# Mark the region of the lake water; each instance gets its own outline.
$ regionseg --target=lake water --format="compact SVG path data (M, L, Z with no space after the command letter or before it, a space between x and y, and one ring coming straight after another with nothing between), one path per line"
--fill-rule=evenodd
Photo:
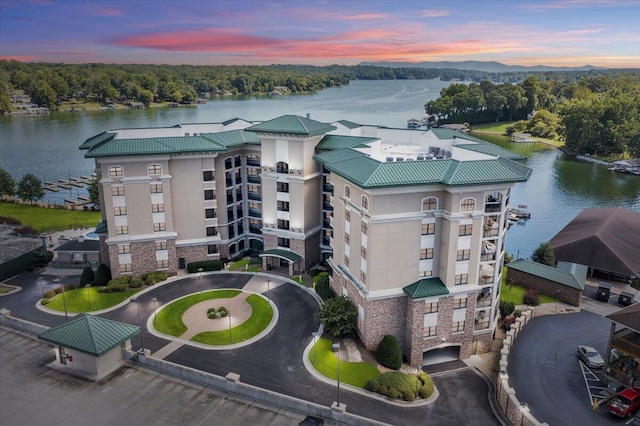
M355 81L345 87L328 89L309 96L249 97L226 97L212 100L203 106L174 108L154 108L142 110L120 110L80 111L72 113L53 113L49 116L37 117L24 115L0 116L0 165L18 180L26 173L33 173L45 182L91 174L94 161L85 159L78 146L87 138L109 129L132 127L156 127L173 125L179 123L218 122L237 117L249 120L264 120L287 114L305 115L309 113L313 119L327 122L344 119L363 124L372 124L404 128L408 118L418 118L424 114L423 104L439 95L440 90L451 83L437 80L397 80L393 81ZM609 172L604 166L572 160L560 151L539 143L513 144L506 138L481 137L529 157L528 165L534 169L530 181L515 185L511 199L513 205L526 204L533 215L531 219L513 225L509 231L506 248L509 253L527 258L541 242L546 242L586 207L623 207L640 212L640 177ZM74 188L58 193L47 193L46 200L63 204L65 198L86 194L85 189Z

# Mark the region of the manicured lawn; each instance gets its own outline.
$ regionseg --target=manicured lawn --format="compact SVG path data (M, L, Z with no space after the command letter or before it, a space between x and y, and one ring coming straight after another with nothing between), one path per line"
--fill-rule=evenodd
M103 293L98 292L99 287L91 287L87 290L87 288L65 291L64 298L66 300L67 312L74 313L78 313L102 310L118 304L127 299L142 289L130 289L123 292ZM46 308L62 312L64 312L64 305L63 294L59 293L46 304ZM91 309L89 309L89 299L91 303Z
M246 298L248 304L252 306L252 315L248 320L241 324L228 330L223 330L200 333L192 338L193 341L210 345L226 345L231 343L230 337L233 343L238 343L247 340L263 331L269 324L273 317L273 310L267 300L257 295L253 294ZM225 319L217 319L219 321Z
M500 297L501 301L508 301L512 302L516 305L520 305L524 304L523 301L524 294L526 293L526 288L515 285L511 285L505 284L504 279L501 286L501 290ZM546 303L554 303L557 301L555 298L539 293L539 300L541 304ZM503 276L507 276L504 273Z
M231 264L229 268L230 271L242 271L255 272L259 272L261 269L260 265L251 265L249 259L241 259Z
M185 333L187 329L186 325L182 322L182 317L185 311L192 306L203 301L220 298L231 298L236 296L242 291L238 290L216 290L195 294L176 300L165 306L157 312L154 325L156 329L162 333L177 337Z
M473 131L486 132L502 134L506 134L507 127L512 126L516 121L508 121L510 122L489 123L475 124L471 126Z
M98 211L83 211L59 209L53 209L27 205L5 202L0 202L0 216L7 216L15 218L21 221L24 226L31 226L39 232L51 232L79 228L94 228L101 221L101 213Z
M337 380L337 375L338 359L335 353L331 349L332 341L324 338L320 338L309 353L309 361L319 373L333 380ZM340 361L340 381L363 389L369 380L377 378L380 374L376 366L370 364L365 362L352 363L344 361Z

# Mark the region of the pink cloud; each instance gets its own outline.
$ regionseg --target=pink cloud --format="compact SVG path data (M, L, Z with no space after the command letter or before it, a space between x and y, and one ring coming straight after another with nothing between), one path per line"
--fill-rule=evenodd
M36 56L22 55L0 55L0 60L12 61L25 62L30 62L38 60L40 58L34 57Z
M450 11L441 10L437 10L433 9L435 10L425 10L420 13L421 16L427 18L432 18L448 16L450 15Z
M362 21L366 20L385 19L387 15L383 14L358 14L356 15L352 15L340 16L336 18L339 20L349 20Z
M98 9L93 13L94 15L103 16L108 16L112 17L119 16L123 15L123 11L119 9Z

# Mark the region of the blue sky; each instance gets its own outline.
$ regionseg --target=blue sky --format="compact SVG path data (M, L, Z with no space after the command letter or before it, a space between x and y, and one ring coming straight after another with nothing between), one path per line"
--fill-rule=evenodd
M409 62L432 61L493 60L512 65L597 66L616 68L629 67L640 68L640 0L462 0L438 1L331 0L229 1L126 0L112 1L0 0L0 59L73 63L136 63L214 65L287 63L320 65L337 64L353 65L365 61L400 61Z

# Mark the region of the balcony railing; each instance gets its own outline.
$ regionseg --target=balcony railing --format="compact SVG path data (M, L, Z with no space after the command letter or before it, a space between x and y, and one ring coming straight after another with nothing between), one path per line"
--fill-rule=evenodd
M328 219L324 219L323 222L323 228L327 228L330 229L332 228L331 221Z
M261 165L259 160L251 159L252 158L247 158L246 162L247 166L256 167L260 167Z
M484 230L483 235L484 238L490 237L494 237L498 236L500 231L499 227L495 227L497 228L491 228L487 230Z
M261 194L252 192L248 192L248 199L254 201L261 201Z
M635 357L640 357L640 334L638 333L631 332L628 330L624 330L614 334L612 340L611 345L616 348Z
M324 236L323 238L322 236L322 242L321 244L325 246L329 246L330 244L330 237L328 237Z
M494 253L490 253L486 254L482 254L481 257L480 261L491 261L496 259L496 254Z
M330 202L324 202L323 205L323 210L328 211L333 211L333 207Z
M475 322L474 327L474 331L489 329L490 323L489 319L480 320L476 319Z
M252 175L248 175L247 178L248 183L259 184L261 183L261 180L259 176Z
M499 202L494 202L496 203L490 202L486 203L485 204L485 212L487 213L496 212L500 212L501 210L501 203Z
M334 189L332 184L328 184L326 183L324 184L323 185L323 192L333 194Z
M261 211L258 209L253 208L249 208L248 215L251 217L257 218L261 218Z
M249 232L255 234L262 234L261 227L257 226L249 226Z
M476 303L476 308L491 306L491 300L492 302L491 295L489 295L482 298L483 299L478 299Z

